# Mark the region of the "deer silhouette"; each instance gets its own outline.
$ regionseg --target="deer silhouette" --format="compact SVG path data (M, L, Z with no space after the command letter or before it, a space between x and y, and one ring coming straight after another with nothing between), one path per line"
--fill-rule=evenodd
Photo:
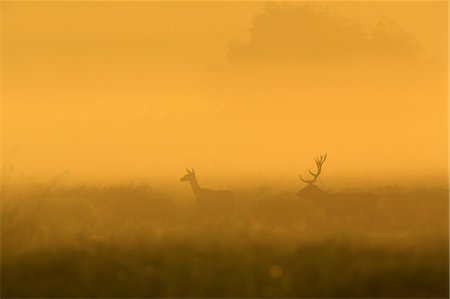
M228 190L213 190L200 187L198 183L194 169L186 169L187 174L180 178L180 181L185 182L189 182L192 188L192 190L196 198L199 208L203 211L215 214L220 213L232 212L235 208L235 197L233 192Z
M353 192L347 192L329 193L324 191L315 185L315 183L322 171L322 167L327 158L327 154L326 153L315 158L317 171L315 172L308 170L309 174L313 177L310 179L305 179L300 175L300 180L308 185L305 187L296 194L300 198L310 200L317 206L326 212L330 217L346 218L354 216L365 217L372 220L379 212L379 197L375 194L371 193Z

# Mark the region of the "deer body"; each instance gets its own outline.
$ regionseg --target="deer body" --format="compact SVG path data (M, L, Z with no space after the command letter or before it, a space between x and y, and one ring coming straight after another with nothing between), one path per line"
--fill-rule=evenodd
M194 169L190 170L186 169L188 173L179 180L183 182L188 181L196 198L199 208L205 211L212 212L229 212L234 210L235 204L235 198L233 192L228 190L213 190L205 188L200 187L197 180Z
M328 193L316 187L318 192L306 191L302 192L304 189L296 194L301 198L312 201L316 206L325 211L327 215L341 218L358 215L371 215L379 210L379 199L377 195L372 193L348 192Z
M310 180L305 180L300 175L300 179L308 185L296 194L300 198L310 200L317 206L326 212L330 216L344 218L357 215L370 217L379 212L379 198L376 194L359 192L349 192L329 193L322 190L314 184L321 172L322 166L326 159L327 155L326 154L315 159L317 167L317 172L315 173L310 170L308 171L314 178Z

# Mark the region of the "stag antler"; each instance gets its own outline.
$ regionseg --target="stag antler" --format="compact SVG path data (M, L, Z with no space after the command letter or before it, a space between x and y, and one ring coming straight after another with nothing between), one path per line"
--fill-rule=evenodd
M322 165L325 161L327 157L327 153L323 154L325 155L320 155L320 157L315 157L316 167L317 165L317 171L318 172L314 173L309 169L308 168L309 173L313 176L313 179L309 180L304 180L300 174L300 179L304 182L309 184L313 184L317 179L321 172Z

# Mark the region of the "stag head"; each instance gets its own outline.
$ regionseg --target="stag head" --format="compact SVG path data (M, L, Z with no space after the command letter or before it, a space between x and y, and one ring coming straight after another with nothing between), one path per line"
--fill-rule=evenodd
M327 157L327 156L326 152L325 154L318 156L320 157L315 157L315 159L317 170L315 173L308 169L309 174L313 177L310 179L304 179L300 174L300 179L304 182L308 184L308 185L296 194L298 196L302 198L315 198L323 196L326 193L323 191L318 187L314 184L317 179L321 173L323 163L324 163Z
M300 174L300 179L304 182L309 184L313 184L316 181L320 174L322 169L322 166L325 161L327 157L327 153L320 155L320 157L315 157L316 167L317 167L317 171L318 172L314 173L309 169L308 170L311 175L313 178L309 180L305 180Z

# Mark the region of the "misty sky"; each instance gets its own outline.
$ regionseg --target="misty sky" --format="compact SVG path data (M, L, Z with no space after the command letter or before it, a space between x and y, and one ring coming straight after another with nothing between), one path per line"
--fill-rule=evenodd
M193 2L3 2L2 6L3 38L2 154L4 166L14 165L14 175L53 176L65 172L81 180L109 179L168 178L182 176L185 167L193 167L204 177L296 177L313 165L313 156L327 150L329 157L323 171L331 176L362 177L390 180L394 177L426 178L447 175L447 4L443 2L337 2L333 3Z

